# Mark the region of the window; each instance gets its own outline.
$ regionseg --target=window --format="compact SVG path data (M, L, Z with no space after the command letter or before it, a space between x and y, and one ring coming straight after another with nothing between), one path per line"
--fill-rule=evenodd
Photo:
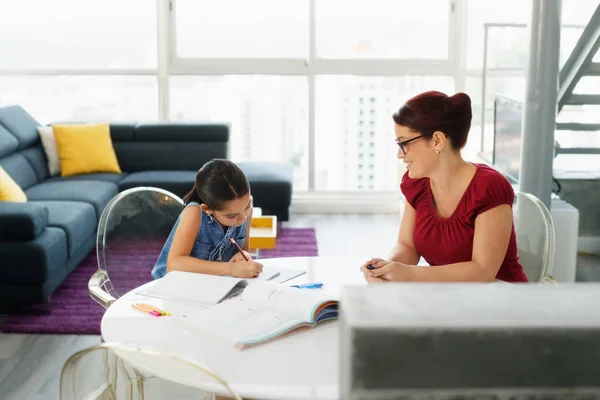
M509 0L501 2L493 0L468 0L467 53L467 69L481 69L483 66L484 24L523 24L523 27L488 27L488 68L526 68L528 59L530 37L526 25L530 23L531 15L531 0ZM565 62L578 39L584 27L588 22L598 4L598 0L564 0L562 4L560 57L561 66Z
M343 98L360 98L360 85L373 85L373 95L377 100L373 107L376 111L370 132L379 132L374 141L370 135L366 135L355 144L358 149L368 149L368 155L374 159L377 170L391 171L386 178L378 176L374 184L374 190L397 190L401 177L398 173L397 148L393 142L394 135L392 115L405 100L432 87L450 94L454 89L454 79L447 77L428 77L414 76L392 77L332 76L316 76L316 94L315 169L319 179L316 183L316 190L357 190L359 181L341 179L344 171L340 166L345 162L350 166L359 164L359 153L349 152L335 143L343 142L344 132L357 131L356 120L352 118L352 112L358 114L359 110L349 111L349 118L340 118L347 106ZM389 98L389 103L383 100ZM372 107L369 103L368 110Z
M524 71L523 76L507 77L488 77L486 83L486 89L485 110L482 109L482 79L479 77L467 78L466 83L466 92L471 96L473 116L472 122L467 144L464 153L465 158L474 159L480 149L482 128L484 132L483 146L484 152L491 154L493 147L493 117L494 97L496 94L505 96L517 100L523 100L526 91Z
M252 1L240 0L176 0L176 45L177 55L182 58L306 58L308 54L308 1L300 0L256 0Z
M529 22L531 13L531 0L508 0L500 2L493 0L469 0L467 8L467 61L466 59L467 68L474 69L483 69L483 63L484 29L484 24L489 23L521 23L526 24ZM520 48L522 43L515 42L515 32L505 38L502 37L502 32L498 30L498 39L494 44L495 48L501 54L493 54L488 49L488 63L500 62L506 65L513 65L518 64L518 59L522 57ZM506 54L502 51L511 45L515 45L518 50L515 55Z
M409 0L397 0L393 1L377 0L346 1L342 0L318 0L316 4L316 51L319 58L340 58L363 59L373 58L388 59L448 59L448 41L443 39L448 38L450 2L435 0L424 0L417 2Z
M143 0L93 0L89 1L69 0L41 1L37 0L6 1L0 16L0 40L1 68L14 69L77 69L98 68L114 69L137 68L155 68L157 64L156 6L154 2Z
M177 120L226 121L231 124L230 156L233 160L290 161L294 166L294 185L300 190L307 190L307 176L308 104L307 82L304 77L276 76L228 76L211 77L185 76L176 76L171 78L171 119ZM327 143L329 147L340 148L341 141Z
M158 120L158 91L156 77L150 76L0 76L0 106L19 104L39 122L44 124L53 122L68 121L115 121Z

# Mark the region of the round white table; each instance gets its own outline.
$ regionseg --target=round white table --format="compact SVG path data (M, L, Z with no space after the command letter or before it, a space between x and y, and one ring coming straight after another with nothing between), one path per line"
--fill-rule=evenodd
M261 399L339 399L338 381L339 355L339 321L330 321L319 325L314 329L303 331L243 350L236 349L228 343L186 328L184 323L179 323L181 316L194 311L194 306L166 300L152 299L153 304L172 313L172 317L151 318L131 308L132 303L138 301L148 301L148 297L135 294L141 287L119 298L104 314L101 326L101 333L105 342L136 343L186 356L211 369L222 377L244 398ZM259 260L266 266L301 269L307 273L282 284L287 285L312 282L321 282L325 284L322 290L338 297L342 287L348 285L364 285L365 281L359 268L366 259L354 257L296 257ZM214 390L214 387L206 387L201 380L192 380L181 377L178 383L194 385L206 390ZM152 370L155 375L173 378L166 372L162 374L160 368ZM143 286L153 285L153 281Z

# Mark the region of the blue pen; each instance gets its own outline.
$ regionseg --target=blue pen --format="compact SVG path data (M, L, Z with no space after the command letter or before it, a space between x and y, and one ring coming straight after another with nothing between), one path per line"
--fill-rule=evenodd
M373 270L376 268L372 265L367 265L367 269L369 270Z
M291 287L301 288L310 289L312 289L321 288L323 285L323 283L307 283L309 284L291 285Z

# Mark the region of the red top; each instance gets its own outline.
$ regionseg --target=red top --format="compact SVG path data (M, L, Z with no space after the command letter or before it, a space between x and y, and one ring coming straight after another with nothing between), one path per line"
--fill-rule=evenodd
M480 214L499 205L506 204L512 207L514 199L514 192L510 184L502 174L487 165L481 164L475 164L476 172L451 216L447 218L440 217L435 211L429 178L412 179L408 176L408 172L402 177L401 189L408 202L416 211L416 221L414 231L414 243L416 251L431 265L443 265L471 261L473 246L475 219ZM495 279L511 282L527 282L528 280L518 260L516 238L513 224L509 243L505 257Z

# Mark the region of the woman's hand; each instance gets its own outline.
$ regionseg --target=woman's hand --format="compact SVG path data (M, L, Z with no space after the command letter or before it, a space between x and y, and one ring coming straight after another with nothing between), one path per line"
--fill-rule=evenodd
M255 261L247 261L243 261L233 262L230 265L231 271L230 275L240 278L250 278L257 277L263 270L263 265Z
M390 281L406 281L410 280L410 270L408 266L402 263L376 258L368 261L360 268L367 282L372 283ZM367 269L370 264L374 269Z
M363 264L360 268L361 272L363 272L363 275L365 279L368 283L382 283L386 281L386 280L380 277L374 277L370 269L369 271L368 267L376 263L384 261L386 261L380 258L372 258Z
M229 262L239 262L246 261L246 260L242 254L243 253L238 252L237 253L233 255ZM248 252L244 251L243 252L246 256L248 260L252 260L251 256Z

